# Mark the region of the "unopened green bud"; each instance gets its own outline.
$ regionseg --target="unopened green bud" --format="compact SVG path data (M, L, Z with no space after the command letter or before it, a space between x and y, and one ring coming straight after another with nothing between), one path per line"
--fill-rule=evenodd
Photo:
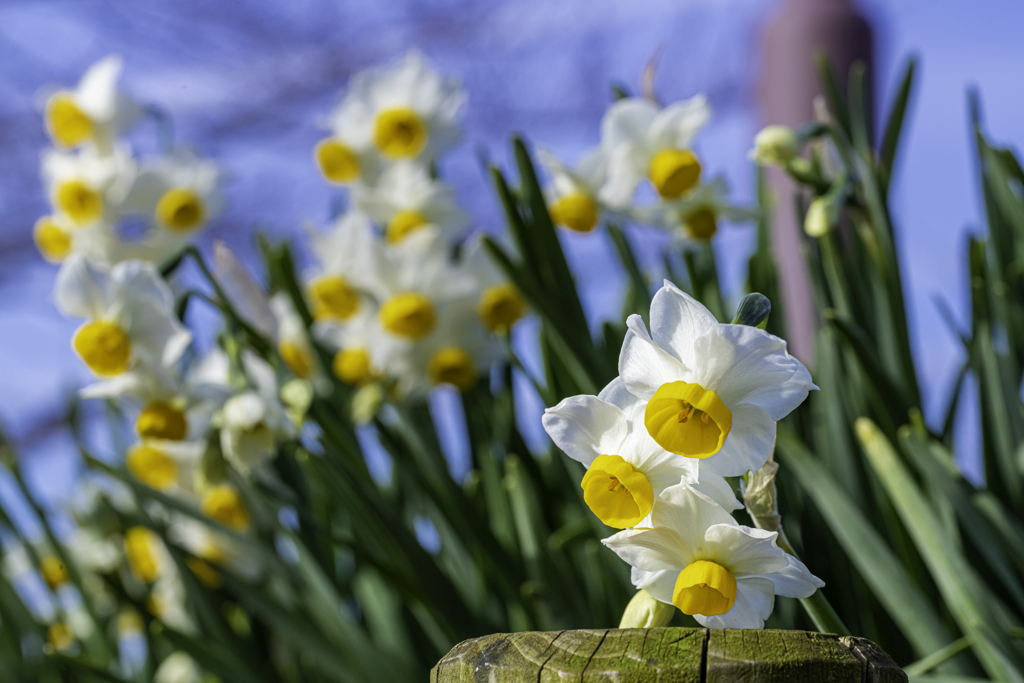
M770 125L761 130L755 138L754 147L750 154L750 158L760 165L771 165L784 167L799 155L800 149L800 140L796 132L787 126L775 125Z
M654 628L667 626L673 615L675 609L673 605L658 601L641 588L627 606L620 621L619 628Z
M814 198L811 203L806 213L804 225L805 232L812 237L822 237L830 231L831 226L829 216L829 199L825 196Z
M312 402L314 395L312 383L306 379L294 378L283 385L280 392L280 397L289 416L295 424L301 425Z
M754 292L745 296L738 306L735 316L731 324L740 324L765 329L771 310L771 303L769 299L762 294Z

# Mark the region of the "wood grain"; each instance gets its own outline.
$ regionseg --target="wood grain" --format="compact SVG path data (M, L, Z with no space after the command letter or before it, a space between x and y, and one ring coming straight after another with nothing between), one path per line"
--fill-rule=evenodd
M431 683L599 683L610 681L621 683L814 683L825 681L860 683L904 683L908 678L882 650L868 640L802 631L671 628L587 630L498 634L468 640L456 646L431 672Z

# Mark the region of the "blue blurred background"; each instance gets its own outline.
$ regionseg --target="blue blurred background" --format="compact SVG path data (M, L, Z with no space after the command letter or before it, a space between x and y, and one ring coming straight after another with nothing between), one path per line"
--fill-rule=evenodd
M0 400L0 425L25 460L31 485L50 501L68 496L76 466L70 435L58 425L69 395L89 378L68 345L77 322L64 319L50 303L55 268L42 261L32 245L31 226L48 209L38 179L38 155L47 142L39 115L38 91L48 84L73 85L91 62L113 52L126 58L125 88L138 100L160 106L172 116L177 139L217 159L231 174L228 211L201 238L203 248L219 237L253 263L253 231L259 227L281 237L327 219L332 193L311 163L311 149L323 133L318 125L353 72L419 47L441 70L460 74L470 95L463 144L445 160L441 170L482 230L501 230L499 211L477 157L480 149L503 164L509 132L518 131L571 162L596 141L613 81L637 90L642 69L656 46L663 48L656 90L666 102L706 91L715 110L714 122L702 137L700 150L710 172L726 174L737 198L750 201L754 171L745 154L762 122L756 100L761 28L778 4L768 0L506 0L219 2L200 0L159 0L144 2L8 0L0 6ZM962 352L933 301L942 297L963 320L967 304L965 234L978 229L981 215L967 125L965 94L971 84L981 90L986 126L996 140L1011 143L1024 139L1024 89L1022 85L1024 6L1007 0L968 4L951 0L862 1L859 6L874 24L876 47L876 92L885 106L895 72L910 52L923 58L895 188L894 208L928 418L935 420L942 410ZM566 238L592 323L618 316L624 279L604 233ZM725 278L737 292L752 239L751 226L727 228L717 244ZM651 264L665 237L652 229L636 228L630 236ZM976 429L961 432L958 457L969 473L977 472ZM961 406L963 424L975 423L973 399ZM534 405L532 434L539 440L539 407ZM138 131L139 139L153 138L151 124Z

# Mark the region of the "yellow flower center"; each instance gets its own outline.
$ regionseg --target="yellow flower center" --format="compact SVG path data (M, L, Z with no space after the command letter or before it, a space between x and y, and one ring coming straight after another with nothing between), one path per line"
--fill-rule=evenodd
M419 115L410 108L401 107L385 110L379 113L376 120L373 137L374 143L383 155L392 158L409 158L417 156L426 145L428 132L425 124Z
M640 523L651 511L654 501L653 488L643 473L637 470L619 455L599 455L585 473L581 486L584 490L584 498L589 507L602 522L610 527L622 529L632 527Z
M332 363L332 370L339 379L353 386L359 386L367 383L375 377L370 354L366 348L360 347L353 347L340 350L335 356Z
M131 449L126 458L126 464L129 471L135 479L152 488L161 491L167 491L174 487L178 479L178 468L174 459L163 450L146 444L140 444Z
M73 339L73 347L88 367L98 376L116 376L128 370L131 357L132 345L128 335L115 323L108 321L95 321L84 324L77 330Z
M515 323L525 315L526 309L526 304L517 288L509 282L487 288L481 295L477 310L486 327L492 331L507 333Z
M227 485L220 485L212 488L206 493L201 502L200 508L204 515L236 531L241 532L247 529L250 522L250 518L248 510L240 495L231 487Z
M599 217L599 210L597 205L590 197L583 193L573 193L561 197L551 204L549 211L552 219L555 223L577 232L584 233L591 232L597 224Z
M381 306L379 313L381 323L384 329L393 334L415 340L423 338L434 329L436 322L436 311L430 299L421 293L413 292L406 292L395 295Z
M50 645L55 649L59 651L64 651L70 649L74 642L74 635L70 628L62 622L55 622L48 628L47 639Z
M397 244L403 241L408 235L421 228L429 224L428 219L422 214L413 210L404 210L396 213L391 219L386 227L385 234L387 240L389 244Z
M648 172L649 178L661 197L667 199L677 199L695 186L699 180L701 172L701 164L693 152L686 150L666 149L657 153L652 160Z
M298 377L307 379L311 377L315 368L315 360L308 346L297 340L281 340L278 345L278 350L287 367Z
M70 253L72 246L72 238L70 233L61 227L51 217L43 217L35 223L33 235L36 246L45 259L51 262L60 262Z
M157 220L163 227L176 232L184 232L194 229L203 223L206 218L206 209L202 200L197 193L188 188L176 187L164 193L158 202L155 213Z
M709 240L717 233L717 217L714 211L709 208L699 208L688 215L684 221L686 229L690 237L696 240Z
M92 137L94 132L94 124L88 115L84 113L68 93L59 93L52 96L47 102L45 114L46 126L51 137L57 144L66 147L73 147Z
M682 456L701 459L711 457L720 450L728 435L732 425L732 413L713 391L705 389L698 384L677 381L664 384L658 389L648 403L645 412L645 424L650 435L664 449Z
M160 575L160 564L158 560L156 548L159 538L156 533L146 527L136 526L127 530L125 534L125 555L133 575L141 581L148 584L154 582Z
M56 207L70 218L73 223L80 226L91 224L102 216L104 207L102 195L96 190L81 180L68 180L57 185L54 192L53 200Z
M476 385L478 374L475 364L471 355L461 348L452 346L442 348L432 356L428 364L428 375L435 384L447 383L453 385L461 391L468 391Z
M735 576L728 570L720 565L710 561L700 560L690 564L678 574L673 593L673 604L686 614L690 615L715 616L728 613L735 603L737 592L737 584Z
M45 582L51 589L55 589L67 580L67 573L63 562L57 557L50 556L43 559L40 564L40 572Z
M154 401L144 407L136 421L135 427L139 436L143 438L154 438L175 441L183 440L187 436L188 426L187 419L183 411L163 401Z
M321 172L328 181L341 184L349 183L358 178L361 168L358 155L348 146L335 138L326 138L317 144L314 154L316 162Z
M360 304L359 292L349 284L345 278L339 275L327 275L314 280L309 286L307 291L311 302L314 316L317 320L327 320L331 319L346 320L358 311Z
M126 609L119 613L117 619L117 630L120 635L135 633L141 633L143 628L143 623L138 613L133 610Z

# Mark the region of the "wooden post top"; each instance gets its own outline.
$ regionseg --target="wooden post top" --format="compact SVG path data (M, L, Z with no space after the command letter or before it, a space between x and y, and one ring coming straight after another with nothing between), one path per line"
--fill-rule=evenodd
M560 681L639 683L719 683L739 681L746 683L847 683L905 683L908 677L882 650L866 639L801 631L710 629L669 627L644 629L575 630L490 635L461 642L432 669L430 683L541 683Z

